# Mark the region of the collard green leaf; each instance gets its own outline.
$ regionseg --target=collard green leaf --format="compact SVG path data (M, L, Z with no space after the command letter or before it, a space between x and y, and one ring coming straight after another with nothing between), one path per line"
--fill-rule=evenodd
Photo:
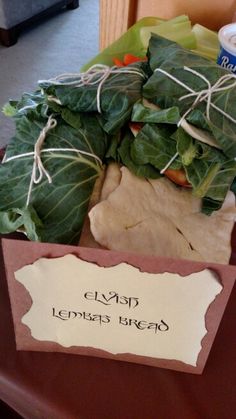
M221 165L217 162L212 162L210 163L204 160L199 160L195 159L191 164L185 167L185 169L188 181L192 184L193 188L193 194L198 197L201 198L205 196L214 178L220 169Z
M211 213L220 209L222 205L222 203L221 201L217 201L207 197L204 197L202 200L202 205L201 212L207 215L210 215L213 214Z
M117 133L110 137L109 145L107 150L106 153L106 160L108 161L112 160L118 162L120 161L120 157L119 155L118 148L121 142L121 133L120 131Z
M199 128L203 129L207 131L211 131L209 124L205 116L201 110L199 109L194 109L187 115L186 119L189 123Z
M137 122L154 123L160 123L177 124L180 118L179 110L177 106L166 109L160 109L158 110L152 109L143 105L143 104L138 102L134 104L132 113L131 117L131 121Z
M183 165L188 180L192 186L193 195L203 198L203 211L208 214L220 208L231 185L236 174L236 162L233 160L228 160L224 154L219 150L206 144L200 142L194 139L190 136L180 127L173 135L177 142L177 149Z
M65 107L62 106L53 101L49 101L48 104L51 113L52 112L54 114L59 114L64 121L71 126L76 129L80 129L81 127L80 113L76 112L74 112Z
M32 93L24 93L19 101L14 101L16 100L11 100L4 106L3 111L7 117L8 116L18 118L26 114L29 118L32 117L34 118L37 113L39 116L46 117L47 115L48 106L46 101L45 96L41 91L38 90Z
M173 129L171 125L170 126L153 124L145 124L143 128L139 132L136 137L131 147L131 157L134 162L138 164L149 164L153 165L157 169L162 170L166 166L176 153L176 141L171 138L172 132L173 134ZM170 166L170 168L174 169L178 169L182 166L180 158L176 158Z
M12 117L16 114L17 110L16 112L15 104L14 106L13 104L9 102L7 103L3 106L2 111L5 116Z
M0 230L2 234L7 234L15 231L22 227L24 223L23 224L22 210L13 208L12 210L6 211L0 211Z
M41 241L41 230L43 226L42 223L33 207L29 206L26 208L21 209L19 208L14 208L10 210L4 212L0 212L0 231L4 234L13 232L17 230L21 230L25 232L28 238L33 241Z
M28 207L23 209L21 213L23 224L22 226L28 238L33 241L41 241L41 231L43 230L43 226L42 222L38 216L38 215L34 208L30 205Z
M222 204L225 198L226 194L230 187L232 182L236 175L236 163L234 160L218 162L211 162L204 160L199 160L195 159L189 166L185 167L186 174L189 181L193 186L193 194L201 198L205 197L218 202Z
M223 163L222 163L220 168L217 172L207 191L206 195L207 197L223 203L225 197L228 190L229 190L234 178L235 178L236 174L236 162L233 158L233 160L229 160Z
M140 177L150 178L155 179L160 177L160 174L158 170L150 164L138 164L132 160L130 150L134 141L134 138L131 132L127 132L125 136L122 141L121 145L118 149L118 152L120 156L121 163L123 163L131 172Z
M60 151L59 148L72 148L91 153L103 160L107 146L107 137L101 128L96 116L83 116L81 130L76 130L59 119L57 127L50 131L47 135L41 156L45 168L49 173L53 182L49 184L47 178L43 178L41 182L33 186L30 203L42 225L40 229L40 241L67 243L77 243L86 213L90 197L95 181L101 170L100 165L96 159L78 152ZM0 212L6 212L11 211L11 220L16 207L18 212L25 211L27 198L32 170L33 160L32 155L8 161L0 165ZM34 121L23 115L17 122L17 128L16 135L7 149L6 157L16 156L22 153L31 152L42 128L45 126L46 120L35 117ZM28 212L28 230L32 230L30 222L34 223L31 210L31 216ZM58 151L45 151L49 148L56 148Z
M98 99L101 107L101 111L104 121L103 127L106 132L111 134L117 132L129 119L132 111L132 107L135 102L141 98L141 90L147 74L143 71L146 64L139 62L129 66L119 69L118 73L112 74L106 79L102 85L100 94L98 94L99 82L101 74L96 75L97 83L87 84L81 87L61 85L54 85L53 82L41 82L40 87L44 89L46 93L54 96L59 99L62 105L75 112L94 112L98 111Z
M172 137L176 139L177 145L177 150L184 166L188 166L198 154L198 148L196 143L192 137L185 132L182 128L178 128L177 130Z
M233 123L225 117L219 116L218 112L212 110L210 116L211 114L211 120L209 121L209 125L214 136L218 143L222 148L224 152L229 158L236 157L236 123ZM221 103L222 109L225 109L225 112L230 114L236 121L236 105L235 107L236 99L236 87L234 92L231 94L229 100L225 96L225 103L222 99Z
M163 109L173 106L179 106L180 114L182 115L191 108L196 97L200 91L208 89L208 83L203 79L205 78L211 87L222 77L227 75L230 76L229 72L215 63L182 48L175 43L162 38L154 34L150 40L149 49L150 65L153 73L144 86L143 91L144 97L159 105ZM189 114L188 119L195 118L195 123L200 127L209 129L224 152L230 158L236 156L236 125L234 121L236 120L236 87L233 83L235 79L226 80L220 91L214 91L211 95L211 103L210 107L209 118L206 117L206 99L194 105L194 115ZM187 94L196 92L195 96L183 97ZM159 69L169 73L164 75ZM223 86L228 87L233 86L223 91ZM234 120L230 120L225 114L229 115ZM195 73L188 71L186 67L194 71ZM214 108L214 106L218 107L220 111ZM196 108L198 111L198 116L196 113Z

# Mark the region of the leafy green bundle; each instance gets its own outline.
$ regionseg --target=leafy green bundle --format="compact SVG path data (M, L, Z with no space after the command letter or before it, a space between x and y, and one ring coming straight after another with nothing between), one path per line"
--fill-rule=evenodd
M0 166L0 200L1 204L0 223L1 231L7 233L23 227L30 239L49 242L70 243L78 242L80 232L87 209L88 203L93 189L94 183L101 170L98 162L92 158L76 152L45 151L42 158L45 166L52 178L52 184L49 184L46 178L32 188L30 205L26 208L26 203L32 169L33 160L32 156L21 157L17 159L8 161ZM58 118L58 125L47 137L45 143L45 150L52 148L73 148L92 153L103 158L106 149L107 139L96 117L86 116L81 117L81 128L77 129L65 124L62 119ZM45 118L30 114L23 116L17 120L17 128L16 135L7 150L6 159L24 153L31 152L38 136L45 124Z
M91 83L84 82L79 80L67 78L62 82L53 81L39 82L39 86L48 95L56 98L62 106L74 112L92 113L99 111L99 104L102 110L102 115L101 122L104 130L109 134L115 133L129 120L133 104L140 98L142 86L146 76L144 71L145 67L145 63L138 62L126 68L115 70L109 76L102 85L101 94L98 91L103 70L105 77L107 69L102 68L95 73Z
M0 167L0 230L3 234L18 230L25 231L29 239L47 242L66 243L74 244L78 242L91 195L96 181L103 169L103 164L109 144L113 139L113 134L108 135L106 131L115 131L119 136L119 128L125 124L130 118L133 103L141 97L141 90L144 79L143 65L139 62L135 67L140 70L125 75L121 72L110 77L104 84L101 97L102 115L97 112L97 103L96 99L98 84L93 84L79 88L73 88L66 86L55 86L51 83L40 83L40 90L32 94L24 94L20 101L12 101L4 107L5 113L14 117L16 124L16 133L7 148L4 162ZM35 159L34 152L35 144L44 131L50 116L54 119L56 126L47 132L40 155L43 168L51 179L51 184L45 175L38 183L37 177L41 177L40 172L40 167L36 167L36 181L30 188ZM52 94L56 100L49 100Z
M189 93L189 90L197 93L208 88L208 84L201 76L208 80L211 87L222 77L231 77L230 73L216 64L185 49L175 43L154 34L150 40L148 54L149 62L152 73L143 88L143 97L159 107L155 110L145 106L140 102L133 106L132 121L143 122L144 126L133 141L129 143L129 162L126 156L125 164L133 171L133 166L150 168L149 177L153 177L153 167L160 172L166 167L177 170L183 169L190 184L194 195L203 199L202 211L207 214L220 208L231 185L236 175L236 123L232 121L236 119L236 78L229 79L219 90L214 91L211 95L211 105L209 111L209 119L206 115L206 103L203 99L196 106L192 107L195 96L191 94L182 101L182 97ZM194 137L186 129L186 121L183 127L177 125L181 118L187 111L186 119L191 125L187 124L187 128L191 127ZM214 105L230 116L225 115L217 110ZM186 66L195 73L184 70ZM199 132L203 135L199 140ZM121 146L121 155L123 151ZM188 90L183 86L187 86Z
M31 240L61 243L77 243L80 235L95 181L108 161L114 160L126 166L136 175L154 179L163 175L163 170L166 166L175 170L183 169L192 188L192 193L203 199L203 211L208 214L220 207L236 175L236 164L234 158L236 150L235 125L211 110L210 121L205 117L205 105L201 103L188 114L187 119L193 125L211 133L217 143L215 147L198 140L177 125L182 115L191 104L191 100L179 101L179 97L186 93L174 82L164 75L155 71L157 67L172 72L179 78L184 77L185 82L190 84L197 90L205 87L203 82L195 79L191 73L187 74L182 68L187 65L203 72L210 82L214 83L225 71L215 64L180 47L175 43L154 34L150 41L148 53L148 62L135 64L136 73L120 69L119 73L109 75L103 84L98 98L98 90L99 82L82 86L50 82L40 82L40 90L32 94L26 94L17 102L10 102L5 108L5 113L14 116L16 123L16 133L7 148L4 162L0 167L0 232L5 233L23 229ZM30 203L26 206L34 162L34 150L35 144L45 128L49 117L53 117L57 125L47 132L40 155L44 168L50 175L52 183L44 176L40 182L34 184L30 193ZM231 111L235 101L236 89L232 88L211 98L218 105L235 117L235 108ZM130 121L142 122L142 128L135 137L128 126ZM143 102L143 97L153 102L159 108L148 108ZM101 108L101 114L98 108L98 99Z
M163 108L176 105L179 109L182 116L192 105L195 97L190 95L182 100L181 98L192 91L196 92L205 91L210 87L214 86L222 77L226 77L226 80L219 85L219 90L215 89L211 95L211 105L209 109L209 118L206 117L206 100L199 101L196 107L193 108L187 117L188 121L200 127L208 130L214 137L216 141L223 151L229 158L236 155L236 109L235 105L236 101L236 78L225 69L213 62L185 49L173 42L167 40L156 35L152 37L149 46L149 63L153 73L144 87L142 95ZM163 70L169 74L172 78L161 72L155 71L160 69ZM231 117L228 118L216 108L218 108ZM178 84L173 77L183 83L184 85ZM187 71L186 67L187 67L194 72ZM232 79L227 80L230 75ZM188 91L184 86L188 86Z

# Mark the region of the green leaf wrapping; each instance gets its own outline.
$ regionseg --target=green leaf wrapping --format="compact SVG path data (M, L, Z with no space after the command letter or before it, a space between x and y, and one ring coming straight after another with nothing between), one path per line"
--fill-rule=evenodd
M6 158L23 153L32 152L36 141L42 129L46 125L48 116L52 114L57 119L58 125L47 134L41 155L43 163L52 178L52 184L45 178L32 189L30 205L26 208L33 163L33 156L26 156L0 165L0 232L6 233L20 229L25 231L29 239L50 242L77 244L95 181L102 169L96 159L76 152L60 152L58 148L75 148L97 155L104 163L111 159L125 165L136 175L154 179L160 177L160 172L178 151L178 155L169 167L173 169L184 169L194 194L203 198L203 212L208 214L220 208L230 185L235 192L236 163L233 158L236 154L236 126L214 110L210 109L210 122L205 115L206 105L202 102L188 114L187 120L198 127L211 132L223 149L223 152L193 139L176 125L183 114L192 104L193 98L179 100L187 91L166 76L153 71L160 66L197 91L206 88L206 83L194 75L183 70L184 64L205 75L212 84L223 74L229 73L213 63L181 48L176 44L158 36L152 36L148 53L150 62L132 64L141 74L126 74L127 67L118 74L110 75L102 86L100 98L102 113L98 116L98 85L87 85L81 88L55 85L49 82L44 82L39 85L43 90L24 94L20 101L11 101L4 108L5 113L16 118L16 134L7 149ZM146 23L150 25L155 23L153 18L146 18L131 29L116 43L97 56L91 64L96 63L112 64L112 57L123 58L124 53L131 52L137 55L145 55L146 51L141 48L141 42L137 35L140 28ZM211 95L213 102L236 119L235 98L235 89ZM127 127L130 120L146 123L135 138ZM161 110L149 109L141 104L143 96L160 106ZM57 151L44 151L48 148L56 148Z
M186 171L188 179L194 184L194 195L201 197L207 196L206 197L219 202L223 203L225 197L236 174L236 163L233 159L222 163L216 162L208 163L203 160L196 161L192 167L189 166Z
M177 149L187 176L188 181L190 182L193 188L193 194L201 198L205 198L204 207L208 206L208 212L209 214L210 208L219 209L223 202L233 180L236 175L236 161L233 159L229 160L221 151L208 145L195 140L191 137L181 128L179 128L174 135L177 142Z
M203 205L203 209L208 215L212 211L220 208L230 187L236 175L236 161L233 159L229 160L221 151L206 144L200 142L194 139L190 136L180 127L173 133L173 125L145 124L133 141L126 140L126 146L122 144L121 149L124 150L122 155L124 164L135 173L136 168L148 165L150 170L151 167L159 172L165 167L177 151L178 155L175 160L167 167L176 170L181 168L185 170L186 176L189 182L192 186L192 194L200 198L205 198ZM124 155L129 156L124 159Z
M131 155L130 151L132 147L134 140L134 138L131 132L127 131L125 137L124 137L120 147L118 148L118 152L120 157L120 161L133 173L137 176L142 177L154 179L159 178L160 176L159 170L158 170L150 164L146 163L147 164L137 164L139 163L133 161Z
M192 137L185 132L182 128L179 128L174 134L171 138L175 138L177 142L177 150L181 158L183 166L187 166L192 163L193 159L197 156L198 152L198 149L197 144Z
M30 118L34 118L37 115L39 118L40 116L45 117L47 116L47 110L48 106L45 100L45 95L40 91L38 90L32 93L24 93L19 101L15 101L11 100L4 106L3 110L6 116L12 116L15 118L19 118L24 115L26 115Z
M53 179L50 185L46 177L38 184L33 186L30 203L42 225L40 229L40 240L48 242L69 243L77 243L95 181L101 171L99 163L92 157L83 155L78 152L62 152L58 151L42 152L41 157L44 165ZM57 127L50 131L47 135L43 149L50 148L74 148L94 154L103 160L107 146L107 137L101 128L96 116L82 116L82 129L76 130L59 119ZM0 169L0 209L1 213L12 211L13 214L15 208L25 210L33 162L32 156L26 156L1 164ZM41 130L46 125L46 120L36 118L32 121L23 115L17 122L16 136L8 147L6 157L9 157L32 151Z
M133 104L141 98L141 92L142 86L146 78L144 71L146 64L140 62L127 67L118 69L120 73L111 74L102 85L100 94L98 94L99 83L87 84L80 87L61 85L54 85L53 82L41 82L40 87L44 89L46 93L55 97L60 101L62 106L67 108L75 112L94 112L98 111L98 101L99 99L101 110L101 114L104 120L103 127L106 132L112 134L117 132L130 118ZM97 75L96 81L100 79L101 73ZM136 69L134 73L132 69Z
M27 208L20 209L18 208L14 208L8 211L0 212L0 229L1 233L5 234L13 232L17 230L22 230L26 232L28 238L33 241L41 241L41 229L43 225L36 212L33 207L29 205Z
M131 147L131 156L133 161L138 164L149 164L153 165L157 169L162 170L176 153L176 141L171 138L173 131L172 125L169 126L165 125L149 124L145 124L143 128L139 132L134 141ZM176 158L170 167L173 169L179 169L181 166L181 162L179 158Z
M132 115L131 116L131 120L135 122L158 123L178 124L176 123L180 120L180 115L178 107L173 107L166 109L158 109L160 110L150 109L151 108L145 106L141 103L135 103L133 107Z
M81 127L80 113L76 112L74 112L65 107L59 105L55 102L53 101L49 101L48 104L49 107L51 112L53 112L53 114L59 114L64 121L71 126L76 129L80 129Z
M196 92L198 92L208 87L206 82L198 76L184 69L185 66L201 74L209 81L212 86L224 75L230 75L229 72L215 63L182 48L175 43L167 40L156 35L153 35L149 45L149 50L150 64L153 74L148 80L143 89L143 93L144 97L152 101L164 109L173 106L178 106L181 116L191 107L195 97L180 99L185 95L189 93L187 89L173 80L167 75L155 70L159 68L167 72ZM203 101L197 105L194 112L198 109L198 116L199 124L203 129L207 125L218 143L229 158L236 156L236 124L211 106L210 109L210 120L206 118L205 114L206 110L206 102ZM236 86L213 93L211 99L212 104L216 106L236 120ZM231 85L233 80L225 82L225 86ZM188 118L193 120L190 113ZM194 117L197 117L196 112Z

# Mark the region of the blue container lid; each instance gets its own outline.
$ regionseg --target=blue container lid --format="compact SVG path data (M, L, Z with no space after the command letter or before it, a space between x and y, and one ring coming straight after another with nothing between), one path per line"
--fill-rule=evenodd
M219 41L222 47L227 51L233 55L236 55L236 23L231 23L221 28L218 34Z

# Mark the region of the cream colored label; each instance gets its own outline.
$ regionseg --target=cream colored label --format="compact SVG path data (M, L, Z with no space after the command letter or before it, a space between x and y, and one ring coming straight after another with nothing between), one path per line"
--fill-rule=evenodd
M34 338L41 341L54 341L65 347L76 346L97 348L115 354L128 353L157 358L178 360L196 367L197 358L201 348L201 341L207 331L205 325L205 315L210 304L221 291L222 287L215 274L209 270L204 270L198 273L194 273L186 277L171 273L155 274L143 272L127 263L122 263L113 267L100 267L94 263L86 262L70 254L63 257L50 259L42 258L31 265L27 265L15 273L16 279L23 284L30 293L33 303L30 309L21 321L29 327Z

